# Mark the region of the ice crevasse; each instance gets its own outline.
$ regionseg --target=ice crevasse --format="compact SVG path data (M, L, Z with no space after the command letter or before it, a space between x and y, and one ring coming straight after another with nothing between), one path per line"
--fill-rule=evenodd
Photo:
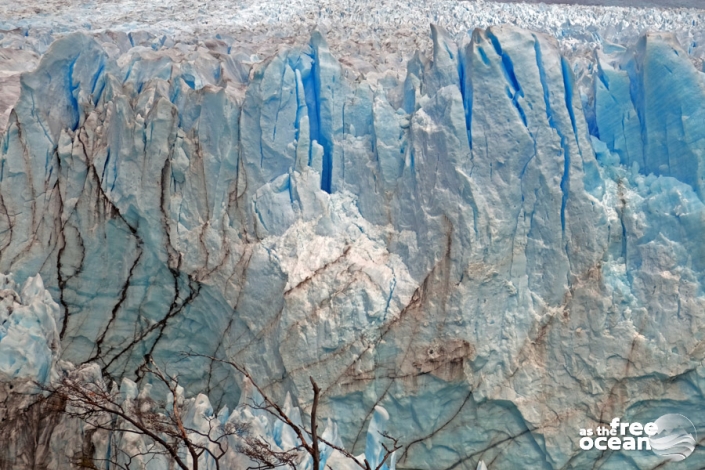
M45 331L30 355L0 355L20 362L13 369L0 360L0 372L10 378L49 377L52 363L93 364L93 374L143 384L140 366L149 360L177 371L188 396L200 396L216 409L239 400L242 382L218 363L178 354L185 351L241 362L277 397L293 396L305 412L311 404L310 375L324 390L320 413L333 419L342 444L358 453L364 451L367 425L386 409L388 433L401 438L396 468L476 468L481 459L492 468L586 468L599 461L603 468L640 468L660 462L655 454L582 452L577 445L578 430L617 416L646 422L668 412L687 414L701 427L705 345L703 279L705 88L704 77L672 35L645 34L635 45L605 47L594 54L591 85L578 87L570 60L562 56L553 38L508 26L492 27L457 41L433 26L431 56L419 53L407 63L405 75L359 72L335 59L322 33L313 31L309 45L284 47L264 61L216 40L192 47L136 45L126 34L71 34L53 43L34 70L21 76L20 92L0 142L0 272L11 273L13 281L39 293L38 274L50 295L41 307L24 307L23 316L50 316L56 327ZM13 349L20 317L4 314L0 304L0 351ZM43 434L44 459L56 462L56 432ZM703 463L697 452L687 460L695 468Z

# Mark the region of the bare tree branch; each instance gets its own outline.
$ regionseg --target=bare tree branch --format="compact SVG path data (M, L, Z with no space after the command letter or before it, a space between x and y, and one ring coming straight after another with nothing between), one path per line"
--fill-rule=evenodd
M246 368L232 361L217 358L212 356L194 353L187 353L184 355L192 357L200 357L224 364L229 365L246 377L263 398L265 405L260 407L255 404L253 407L267 411L275 417L285 423L297 436L306 452L312 457L314 470L320 470L320 457L319 442L323 443L350 459L363 470L373 470L369 462L365 459L361 462L345 449L332 443L318 435L316 418L320 395L320 389L312 377L309 377L314 393L311 415L311 431L297 425L286 414L276 402L272 400L256 382ZM393 453L403 447L398 444L398 440L384 433L382 436L392 441L393 445L389 448L383 444L385 453L380 463L374 470L380 470ZM305 438L306 434L311 437L311 444L308 444Z
M165 458L182 470L197 470L204 459L214 465L217 470L221 470L221 460L234 452L244 456L252 463L250 470L286 468L296 470L306 461L313 463L313 470L324 470L321 460L321 445L325 445L352 461L363 470L381 470L395 452L401 448L396 439L384 433L380 434L392 444L381 444L385 452L377 466L373 469L366 459L360 460L343 448L322 437L319 432L318 418L321 390L313 377L309 377L313 392L313 400L310 417L310 429L294 420L280 405L265 393L245 367L234 362L204 355L188 353L188 355L206 358L231 366L246 378L262 398L262 402L246 405L265 411L292 430L298 442L295 448L281 449L268 439L252 434L250 425L246 422L229 421L221 424L219 419L209 414L198 426L187 425L183 418L190 413L187 402L183 401L177 378L160 369L152 360L141 366L142 377L150 374L169 389L169 402L159 402L147 396L140 395L126 398L114 387L109 391L102 380L89 381L80 378L80 374L63 378L56 386L43 388L49 394L46 403L58 403L53 405L59 412L89 424L92 430L123 436L127 434L141 436L144 447L140 450L132 449L126 451L118 446L108 461L93 455L94 450L90 446L79 453L74 463L81 468L99 468L95 465L105 461L111 469L128 470L138 460L144 464L144 459ZM190 458L183 457L184 450Z
M320 455L317 432L318 426L316 421L316 417L320 391L319 387L312 377L309 377L313 389L314 395L311 414L311 428L312 448L313 470L320 470Z

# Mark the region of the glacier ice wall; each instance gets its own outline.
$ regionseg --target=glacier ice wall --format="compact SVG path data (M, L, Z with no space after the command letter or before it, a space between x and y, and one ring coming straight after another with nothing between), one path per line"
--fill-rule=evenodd
M185 350L240 361L277 397L291 392L305 408L310 405L309 374L314 376L324 390L323 413L336 419L343 442L358 453L364 446L366 423L379 404L390 412L389 433L403 438L398 468L475 468L481 458L493 468L643 468L660 462L650 454L580 452L576 431L621 416L645 422L669 411L690 415L699 429L704 423L693 411L702 407L705 347L702 285L705 259L699 238L703 230L703 75L671 34L646 34L633 47L607 46L596 55L590 99L580 90L571 64L551 37L507 26L477 30L459 44L440 28L431 28L432 56L414 55L400 78L394 73L359 73L334 57L323 35L315 30L308 45L281 47L266 61L214 41L195 46L133 47L132 36L72 34L54 42L33 71L20 76L20 91L0 143L0 272L12 273L19 283L39 273L57 304L63 360L78 364L94 361L108 377L140 380L140 365L151 359L176 372L190 393L206 392L217 408L239 396L238 379L217 364L179 354ZM686 461L698 469L704 459L696 453Z
M51 298L50 293L45 290L40 276L29 277L20 288L10 276L0 275L0 358L0 376L3 382L18 380L29 380L44 385L48 384L57 377L54 369L60 349L58 325L61 321L59 305Z

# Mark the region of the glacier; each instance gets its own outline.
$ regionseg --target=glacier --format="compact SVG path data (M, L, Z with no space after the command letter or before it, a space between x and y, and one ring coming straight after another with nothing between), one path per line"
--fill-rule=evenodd
M27 398L11 398L10 385L31 396L33 384L78 371L100 381L117 381L128 399L149 384L140 367L152 360L178 376L187 396L203 415L252 397L246 382L219 363L182 352L225 358L244 364L269 393L308 413L312 398L309 375L324 389L319 415L330 417L342 444L358 455L375 446L366 430L384 425L405 447L396 455L396 468L440 469L509 468L654 468L663 462L652 453L580 451L578 430L619 418L646 423L666 413L685 414L701 432L705 371L704 256L700 235L705 227L705 82L696 38L657 30L595 43L506 24L461 33L433 24L428 50L392 55L396 63L379 67L344 53L339 31L318 29L294 41L268 39L263 50L224 35L201 40L118 30L49 32L27 29L4 33L0 101L4 131L0 139L0 335L1 416L10 416ZM36 439L20 438L17 430L2 429L6 468L69 468L64 451L82 446L80 424L35 416ZM703 468L705 458L698 450L678 467Z

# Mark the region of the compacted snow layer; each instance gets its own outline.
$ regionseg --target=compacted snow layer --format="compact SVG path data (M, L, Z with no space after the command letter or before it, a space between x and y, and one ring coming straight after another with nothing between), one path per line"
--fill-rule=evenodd
M357 453L364 447L366 423L380 404L390 413L389 433L402 438L398 468L475 468L481 458L493 468L653 468L661 461L653 453L606 454L578 449L579 430L620 417L645 423L669 412L687 415L701 428L705 369L705 255L700 238L705 228L705 87L697 60L697 45L666 33L635 34L647 23L611 30L601 22L623 11L583 9L571 22L593 21L552 35L506 25L461 32L454 11L474 11L499 21L502 8L516 8L540 30L561 12L550 8L466 3L438 12L437 22L452 28L413 31L413 20L425 29L434 6L369 4L359 20L346 20L339 12L366 4L338 2L324 15L294 22L294 12L308 11L303 3L240 5L235 20L204 5L189 13L225 21L251 22L257 34L233 27L229 36L145 10L139 18L110 4L89 4L85 18L106 31L69 33L77 5L67 6L50 19L28 18L23 29L4 33L1 59L15 85L4 89L7 121L0 142L0 269L21 284L39 273L60 310L52 314L62 345L60 357L47 332L47 347L25 364L93 362L107 377L141 380L140 365L150 360L177 372L187 394L207 393L215 407L238 400L240 380L217 363L179 354L187 350L243 363L280 400L290 392L305 411L311 402L309 375L323 388L321 416L335 417L343 443ZM691 41L702 13L636 11ZM603 37L634 37L624 45L604 41L596 51L585 32L605 26ZM408 36L380 21L395 15L408 23ZM3 374L21 381L45 367ZM56 467L56 441L41 454ZM400 51L394 66L379 65L394 55L396 33ZM686 461L697 469L705 463L697 452ZM430 48L415 55L411 49L427 40ZM14 455L22 455L23 440L13 440ZM330 32L307 29L320 19ZM20 16L22 5L6 6Z

